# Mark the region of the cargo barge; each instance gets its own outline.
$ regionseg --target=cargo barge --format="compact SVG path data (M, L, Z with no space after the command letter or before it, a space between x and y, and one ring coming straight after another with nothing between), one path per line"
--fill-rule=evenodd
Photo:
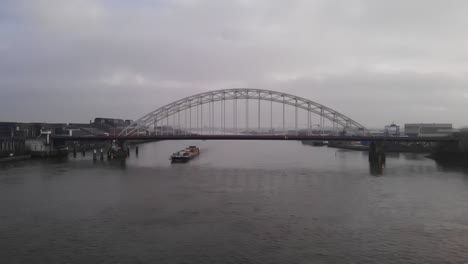
M192 159L196 157L200 154L200 151L198 147L194 146L190 146L190 147L172 154L170 160L174 163L178 162L180 163L187 162Z

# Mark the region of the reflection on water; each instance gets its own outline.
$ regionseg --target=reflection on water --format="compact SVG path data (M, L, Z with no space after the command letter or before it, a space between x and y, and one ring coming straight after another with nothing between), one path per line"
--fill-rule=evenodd
M384 170L385 166L385 161L381 162L369 162L369 164L370 174L374 176L378 176L383 175Z
M434 162L437 164L438 169L444 172L456 172L463 173L467 175L468 175L468 162L466 161L449 161L451 160L439 161L440 160Z
M442 165L419 154L387 154L385 167L372 167L365 152L306 146L295 142L206 141L200 142L162 142L140 145L138 157L133 150L128 160L92 161L92 155L73 157L63 160L29 161L0 165L0 257L4 263L365 263L464 263L468 258L468 174L466 167ZM170 164L169 157L171 153L189 145L198 145L203 154L186 164Z

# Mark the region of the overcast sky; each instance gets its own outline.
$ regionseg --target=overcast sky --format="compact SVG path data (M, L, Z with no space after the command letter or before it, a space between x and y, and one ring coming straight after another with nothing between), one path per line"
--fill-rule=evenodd
M370 127L379 127L394 121L400 124L407 122L448 122L458 126L468 125L468 1L416 0L316 0L144 0L138 1L116 0L0 0L0 121L86 122L97 116L135 119L163 105L192 94L211 90L238 87L260 88L286 92L307 98L337 110Z

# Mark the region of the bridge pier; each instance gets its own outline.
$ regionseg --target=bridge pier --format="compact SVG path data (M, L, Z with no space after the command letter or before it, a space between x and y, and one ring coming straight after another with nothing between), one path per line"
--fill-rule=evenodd
M372 141L370 145L369 146L369 161L370 171L371 175L377 176L382 175L384 167L385 167L386 159L385 150L384 152L385 145L383 141Z
M385 145L383 141L372 141L370 145L369 146L369 162L374 163L383 163L384 165L386 158L385 151L384 149Z

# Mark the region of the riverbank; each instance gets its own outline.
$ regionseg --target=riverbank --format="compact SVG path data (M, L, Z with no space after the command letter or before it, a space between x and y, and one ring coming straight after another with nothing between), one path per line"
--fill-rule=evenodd
M0 158L0 163L2 163L18 161L31 159L31 155L18 155L20 156L15 156Z
M433 146L423 145L418 145L398 144L392 143L394 144L384 144L384 152L407 153L431 153L435 150ZM318 147L323 146L327 146L331 148L345 149L349 150L362 151L368 151L370 146L363 144L352 144L345 142L329 142L326 144L321 141L302 141L302 144L312 146Z

